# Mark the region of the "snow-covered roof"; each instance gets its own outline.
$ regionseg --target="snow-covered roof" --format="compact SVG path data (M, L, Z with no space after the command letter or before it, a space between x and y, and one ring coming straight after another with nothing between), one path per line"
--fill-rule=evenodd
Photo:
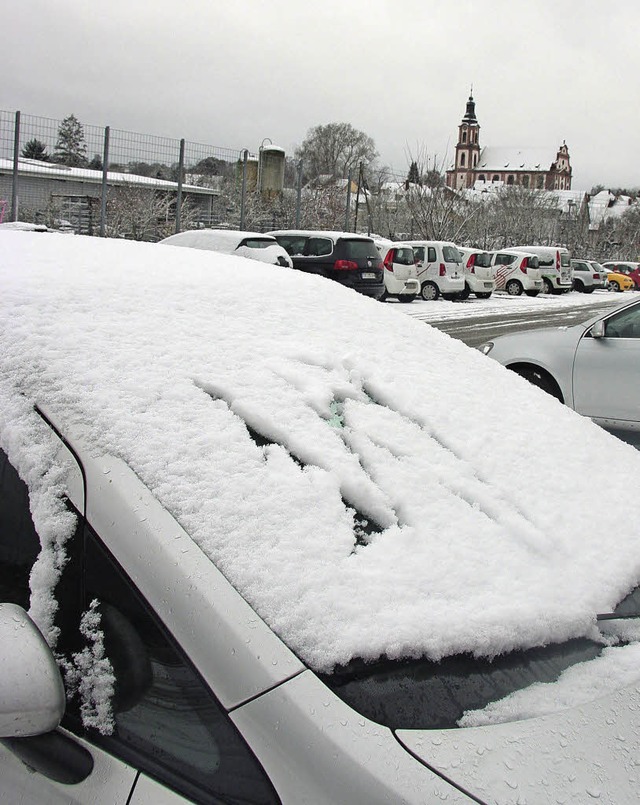
M22 158L18 160L18 175L25 175L69 181L79 181L97 184L101 184L103 179L103 171L84 168L79 168ZM129 173L113 171L107 171L107 184L112 185L121 185L145 187L177 191L178 183L171 181ZM219 195L219 188L182 184L183 192L206 195ZM0 159L0 173L11 173L13 169L13 160L7 159Z
M489 147L482 148L475 170L498 171L548 171L556 160L558 150L545 147L533 148L499 147Z
M3 231L0 237L0 443L29 485L32 505L51 551L68 524L63 502L44 498L40 480L55 468L56 445L32 407L38 400L62 429L73 428L93 455L113 454L125 462L284 641L314 669L326 669L355 657L443 656L464 651L483 656L593 633L596 613L610 610L640 579L640 510L634 495L589 494L575 479L639 476L640 454L480 353L396 309L321 277L226 255L121 240ZM55 578L45 572L31 578L37 593L51 596Z

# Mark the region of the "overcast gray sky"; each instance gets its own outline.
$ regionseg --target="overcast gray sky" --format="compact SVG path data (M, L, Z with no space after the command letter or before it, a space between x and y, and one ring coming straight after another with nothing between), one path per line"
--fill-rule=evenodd
M148 0L107 0L97 3L84 0L4 0L0 109L59 119L73 112L83 123L174 137L224 147L256 151L266 136L290 154L313 125L345 121L373 137L383 162L403 174L412 155L450 160L472 83L482 146L558 146L566 139L573 167L573 188L588 190L593 185L640 187L640 161L636 155L640 132L640 0L325 0L316 3L303 0Z

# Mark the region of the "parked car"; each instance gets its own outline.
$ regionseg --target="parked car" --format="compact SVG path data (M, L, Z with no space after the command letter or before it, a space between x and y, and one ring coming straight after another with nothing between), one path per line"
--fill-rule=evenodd
M574 290L580 292L589 294L598 289L606 289L607 274L597 262L585 259L570 259L571 266L574 278Z
M634 495L590 495L567 479L600 477L604 467L627 479L640 474L640 455L460 342L334 282L238 260L231 283L224 255L120 240L2 232L0 236L0 638L0 797L7 803L169 805L180 803L394 803L585 802L587 797L624 805L638 802L640 779L631 766L640 749L637 631L620 619L638 607L626 594L640 583L640 514Z
M440 295L447 300L454 300L464 291L465 283L460 254L456 246L452 242L438 241L413 240L401 241L402 245L412 246L417 262L417 274L420 285L420 296L426 301L436 301Z
M291 258L272 236L253 232L218 229L197 229L182 232L172 235L160 241L162 245L185 247L236 255L260 261L288 267L292 266Z
M616 292L621 292L634 290L636 286L632 277L625 273L616 271L611 268L611 266L603 266L603 269L606 273L606 286L608 290Z
M383 262L372 238L352 233L343 232L300 230L278 230L270 233L291 257L295 269L333 280L365 295L380 299L385 291Z
M606 428L614 430L640 432L640 301L635 301L620 308L597 315L580 324L569 327L546 328L502 336L480 346L481 351L525 378L579 413L589 417Z
M570 263L570 253L567 248L555 246L515 246L510 248L536 255L543 285L542 292L549 294L558 294L571 291L573 287L573 275Z
M493 270L491 266L491 256L488 252L477 249L462 247L458 247L461 257L465 280L465 288L460 298L468 298L472 292L477 298L484 299L489 298L495 289L495 282Z
M619 274L623 274L631 278L634 284L634 288L639 291L640 287L640 263L628 261L606 261L603 265L607 270Z
M391 243L383 255L385 292L381 298L384 302L391 297L397 299L401 302L409 303L416 299L420 291L420 283L417 276L416 258L412 247L406 245Z
M538 256L514 250L503 249L490 252L492 266L494 273L496 290L501 290L512 296L518 296L524 293L529 296L536 297L542 290L543 284L540 272L538 268Z

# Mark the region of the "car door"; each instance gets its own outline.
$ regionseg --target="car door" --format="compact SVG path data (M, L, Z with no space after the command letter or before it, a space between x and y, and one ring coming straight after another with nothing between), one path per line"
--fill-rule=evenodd
M573 383L574 407L580 413L598 420L606 420L609 424L623 428L640 422L640 304L634 304L604 318L604 337L593 338L589 331L579 342L574 360Z

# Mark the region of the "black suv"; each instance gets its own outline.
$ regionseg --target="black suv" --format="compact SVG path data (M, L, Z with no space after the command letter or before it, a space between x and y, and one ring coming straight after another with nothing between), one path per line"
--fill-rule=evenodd
M281 230L268 233L273 236L292 258L293 268L329 278L368 296L380 299L384 293L383 262L374 242L370 237L344 232L335 232L291 230Z

